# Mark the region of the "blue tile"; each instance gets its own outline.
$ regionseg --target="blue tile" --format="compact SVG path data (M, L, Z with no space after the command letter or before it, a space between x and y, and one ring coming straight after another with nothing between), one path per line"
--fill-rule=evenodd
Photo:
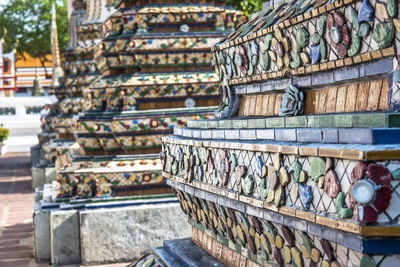
M281 141L296 141L296 130L294 129L276 129L275 132L275 136L276 140Z
M329 84L334 83L334 77L333 72L327 72L323 73L318 73L313 75L312 78L312 85L318 85Z
M387 59L380 60L378 61L365 64L365 75L368 76L380 74L383 74L391 72L393 69L393 59L391 58L385 58Z
M321 129L297 129L297 141L300 142L315 142L319 143L322 142L322 133Z
M400 144L400 129L398 128L391 128L387 129L374 129L373 132L373 136L374 144Z
M336 129L322 129L323 144L324 143L338 143L339 141L338 134L338 130Z
M373 143L372 134L372 130L370 129L360 129L356 128L358 129L339 129L339 143L356 144L371 144Z

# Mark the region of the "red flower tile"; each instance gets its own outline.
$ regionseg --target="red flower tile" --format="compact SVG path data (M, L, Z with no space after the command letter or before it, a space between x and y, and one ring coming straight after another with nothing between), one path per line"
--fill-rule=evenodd
M382 165L372 163L368 165L368 175L375 183L383 185L386 185L390 183L392 179L392 176L389 170L382 166Z

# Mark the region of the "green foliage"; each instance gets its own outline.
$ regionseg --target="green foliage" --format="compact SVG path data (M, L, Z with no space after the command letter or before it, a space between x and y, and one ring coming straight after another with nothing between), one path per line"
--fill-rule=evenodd
M49 62L50 59L46 58L46 55L51 54L51 13L53 0L12 0L3 5L0 14L0 36L3 36L5 42L4 47L4 52L9 52L15 49L18 56L23 57L23 54L26 53L33 57L37 57L43 67L45 62ZM58 37L59 41L60 51L64 51L67 45L68 39L68 21L67 0L55 0L57 17Z
M8 128L4 128L2 124L0 124L0 142L2 142L8 139L9 134L9 130Z
M245 17L249 17L252 13L260 11L262 9L263 1L261 0L228 0L227 3L227 4L232 6L236 9L240 10L247 16Z

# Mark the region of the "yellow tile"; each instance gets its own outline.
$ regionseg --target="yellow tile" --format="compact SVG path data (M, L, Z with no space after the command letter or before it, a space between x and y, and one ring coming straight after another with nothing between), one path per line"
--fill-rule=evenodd
M382 49L382 53L384 57L390 56L394 56L396 52L395 51L394 47L390 47L388 48Z
M386 227L382 226L361 226L361 235L366 236L400 236L400 227L396 226L390 226Z
M328 11L330 11L334 9L335 7L333 3L326 5L327 12Z
M335 68L335 62L331 61L329 62L327 62L328 69L331 69Z
M312 64L312 71L315 72L319 71L320 70L320 66L318 64L314 64L313 66Z
M373 58L372 57L370 52L365 53L361 54L362 61L365 62L369 61Z
M344 62L343 59L338 59L340 60L336 60L335 63L336 67L343 67L344 66Z
M400 159L400 150L388 150L384 151L371 151L365 152L366 161L367 160L385 160Z
M320 149L313 147L299 147L299 155L304 156L318 156L319 152L318 150Z
M375 50L377 51L373 51L371 54L371 55L373 59L377 59L382 57L382 53L381 50Z
M338 149L322 148L320 148L319 151L319 156L324 157L331 157L340 158L340 150Z
M280 207L279 209L279 213L280 213L291 216L295 217L296 215L296 210L292 208L284 207Z
M337 228L344 231L359 234L360 232L360 226L358 224L350 223L343 221L338 221L338 226Z
M325 217L316 215L315 222L318 224L330 227L331 228L336 228L338 225L338 221Z
M345 58L344 61L345 65L348 66L352 65L353 63L353 61L351 57L347 57L349 58Z
M347 159L359 160L363 160L364 158L364 153L363 151L359 151L350 149L342 149L340 152L340 158Z
M315 222L315 214L314 214L310 212L300 210L296 210L296 217L302 219L312 222Z
M298 155L299 153L299 147L293 146L280 146L279 148L279 152L283 153L281 154L294 155Z

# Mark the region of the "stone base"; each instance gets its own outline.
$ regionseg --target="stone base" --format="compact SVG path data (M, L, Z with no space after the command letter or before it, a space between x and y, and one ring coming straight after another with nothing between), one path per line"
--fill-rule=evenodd
M76 210L70 210L66 211L57 211L51 212L50 217L51 257L51 263L56 266L60 265L75 264L79 264L81 259L80 254L80 247L79 236L80 232L79 225L79 219L78 214L80 213Z
M32 189L34 189L38 187L42 187L45 183L45 169L43 168L32 167L31 169L32 181Z
M37 262L50 262L51 258L50 234L50 211L35 211L33 216L34 232L34 237L35 257Z
M144 205L134 207L130 207L110 209L89 210L80 212L81 234L81 249L82 263L86 265L110 263L129 261L139 258L142 253L147 251L151 251L153 247L161 246L166 239L187 237L191 235L191 230L186 220L181 219L183 214L181 211L178 203L166 203L168 204Z
M162 240L187 237L191 236L191 228L187 221L182 219L182 213L176 198L166 197L162 198L157 196L157 198L120 201L112 198L108 201L101 200L97 203L79 204L52 203L48 194L50 190L47 184L43 191L37 190L37 196L35 204L34 220L35 236L35 257L38 262L50 262L55 265L76 264L80 263L88 265L107 263L127 262L139 258L142 252L150 252L153 247L162 246Z
M54 182L56 179L56 171L55 167L46 167L45 170L45 183L47 184L51 184L53 180Z
M51 184L53 180L54 182L56 179L56 171L55 167L33 167L31 168L32 180L32 189L34 189L38 187L42 187L46 184Z

